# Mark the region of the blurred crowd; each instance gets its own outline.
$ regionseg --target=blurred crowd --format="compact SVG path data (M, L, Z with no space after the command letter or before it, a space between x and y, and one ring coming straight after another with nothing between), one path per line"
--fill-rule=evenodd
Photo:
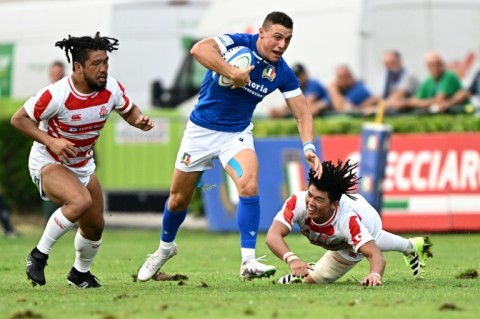
M310 76L305 66L301 64L295 64L292 68L300 83L301 88L307 100L308 105L314 117L341 114L349 114L361 116L370 116L380 111L387 115L406 114L428 114L447 113L451 114L466 113L472 113L480 106L470 101L480 99L480 70L468 85L464 85L456 71L448 69L444 60L438 52L430 52L424 56L428 74L425 78L420 79L403 64L401 53L397 51L386 51L383 56L383 63L385 70L382 92L373 92L371 88L360 80L347 65L341 65L336 68L334 80L330 83L325 84ZM287 104L269 109L269 118L282 118L292 116Z

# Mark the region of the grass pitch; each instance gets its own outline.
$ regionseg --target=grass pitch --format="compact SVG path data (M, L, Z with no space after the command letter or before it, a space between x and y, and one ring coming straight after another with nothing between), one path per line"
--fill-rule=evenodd
M395 319L480 318L480 282L478 278L468 279L457 278L464 272L470 273L474 270L480 270L480 234L432 234L434 257L427 263L427 279L415 282L400 253L386 253L387 267L382 286L371 288L359 286L351 277L362 278L368 271L368 262L364 261L337 282L329 285L274 285L275 280L288 271L288 266L271 254L264 242L264 233L259 236L257 255L268 255L268 263L277 266L277 274L273 278L244 282L239 276L240 259L238 234L223 234L181 230L177 239L179 253L165 265L163 271L173 275L178 273L188 276L188 280L135 282L132 277L147 255L157 248L160 231L106 229L101 249L91 269L104 285L102 289L75 289L67 285L66 278L74 259L73 239L75 231L70 232L58 241L51 252L46 271L47 286L33 288L25 276L25 257L41 236L40 230L30 231L17 239L0 238L0 318L14 319L27 318L86 318L93 319L162 318L176 319L185 318L290 318L382 318ZM292 234L287 238L290 248L305 261L317 261L324 252L322 248L312 246L300 234Z

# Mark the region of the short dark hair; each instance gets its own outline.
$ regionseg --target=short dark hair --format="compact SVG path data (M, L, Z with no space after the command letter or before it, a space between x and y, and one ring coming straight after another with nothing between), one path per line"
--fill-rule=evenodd
M94 37L87 36L79 37L73 37L70 35L62 40L55 43L55 46L59 47L63 50L65 50L67 61L70 62L69 52L71 55L73 62L79 62L83 67L85 64L85 62L88 58L89 51L95 50L101 50L111 52L114 50L118 50L118 40L114 38L106 37L101 37L98 31Z
M295 64L292 68L293 71L297 77L307 72L303 64L297 63L299 64Z
M315 171L311 170L309 172L309 182L308 186L313 185L320 191L326 192L330 201L334 202L340 199L343 193L355 201L357 199L351 195L359 181L355 171L358 166L358 163L351 164L349 159L344 163L339 159L336 166L330 161L322 161L322 174L320 178L315 177Z
M270 13L266 16L266 17L262 25L262 28L267 29L271 25L278 24L283 26L288 29L293 29L293 20L286 14L282 12L275 11Z

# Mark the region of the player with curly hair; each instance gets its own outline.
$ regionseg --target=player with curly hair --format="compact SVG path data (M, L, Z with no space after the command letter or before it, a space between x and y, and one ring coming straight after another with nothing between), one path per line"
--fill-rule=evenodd
M101 286L90 272L90 268L101 244L104 225L103 211L104 207L102 188L96 175L93 148L111 112L116 111L129 124L144 131L150 130L153 126L151 119L143 114L127 95L122 85L115 79L108 75L109 59L107 53L117 49L118 39L103 37L97 32L95 36L69 37L58 42L54 45L65 51L68 62L72 62L73 73L41 90L27 101L12 117L11 124L22 133L34 140L29 159L29 168L32 179L38 188L42 199L49 199L60 206L50 217L38 245L31 251L27 258L26 273L34 286L46 284L44 269L47 263L48 255L56 241L73 227L75 223L79 226L75 239L76 258L67 278L68 284L83 288L97 288Z
M351 269L366 256L370 264L370 271L359 283L363 285L374 286L382 284L381 280L385 270L386 263L382 251L395 251L402 252L411 268L415 279L420 278L424 275L425 261L427 256L431 257L430 246L432 245L428 237L418 237L407 239L382 230L382 223L378 212L359 194L353 193L359 179L356 174L358 163L352 164L347 160L344 164L340 159L336 166L330 161L322 162L323 171L320 178L316 178L313 171L309 172L308 190L296 193L288 198L282 208L277 214L267 234L266 243L274 254L289 265L291 272L280 278L279 283L286 284L293 282L298 282L324 284L336 281ZM289 249L284 239L291 231L294 224L298 224L301 232L313 245L320 246L328 250L316 264L304 262Z

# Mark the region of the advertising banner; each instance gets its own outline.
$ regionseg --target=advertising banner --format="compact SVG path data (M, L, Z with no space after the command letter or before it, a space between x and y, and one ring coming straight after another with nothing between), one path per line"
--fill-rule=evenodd
M480 230L480 133L446 133L444 134L393 134L387 160L383 187L384 193L384 200L382 217L385 229L396 231L457 231ZM337 158L345 159L349 158L356 161L360 160L360 136L327 136L322 138L322 143L324 158L328 160L333 160Z

